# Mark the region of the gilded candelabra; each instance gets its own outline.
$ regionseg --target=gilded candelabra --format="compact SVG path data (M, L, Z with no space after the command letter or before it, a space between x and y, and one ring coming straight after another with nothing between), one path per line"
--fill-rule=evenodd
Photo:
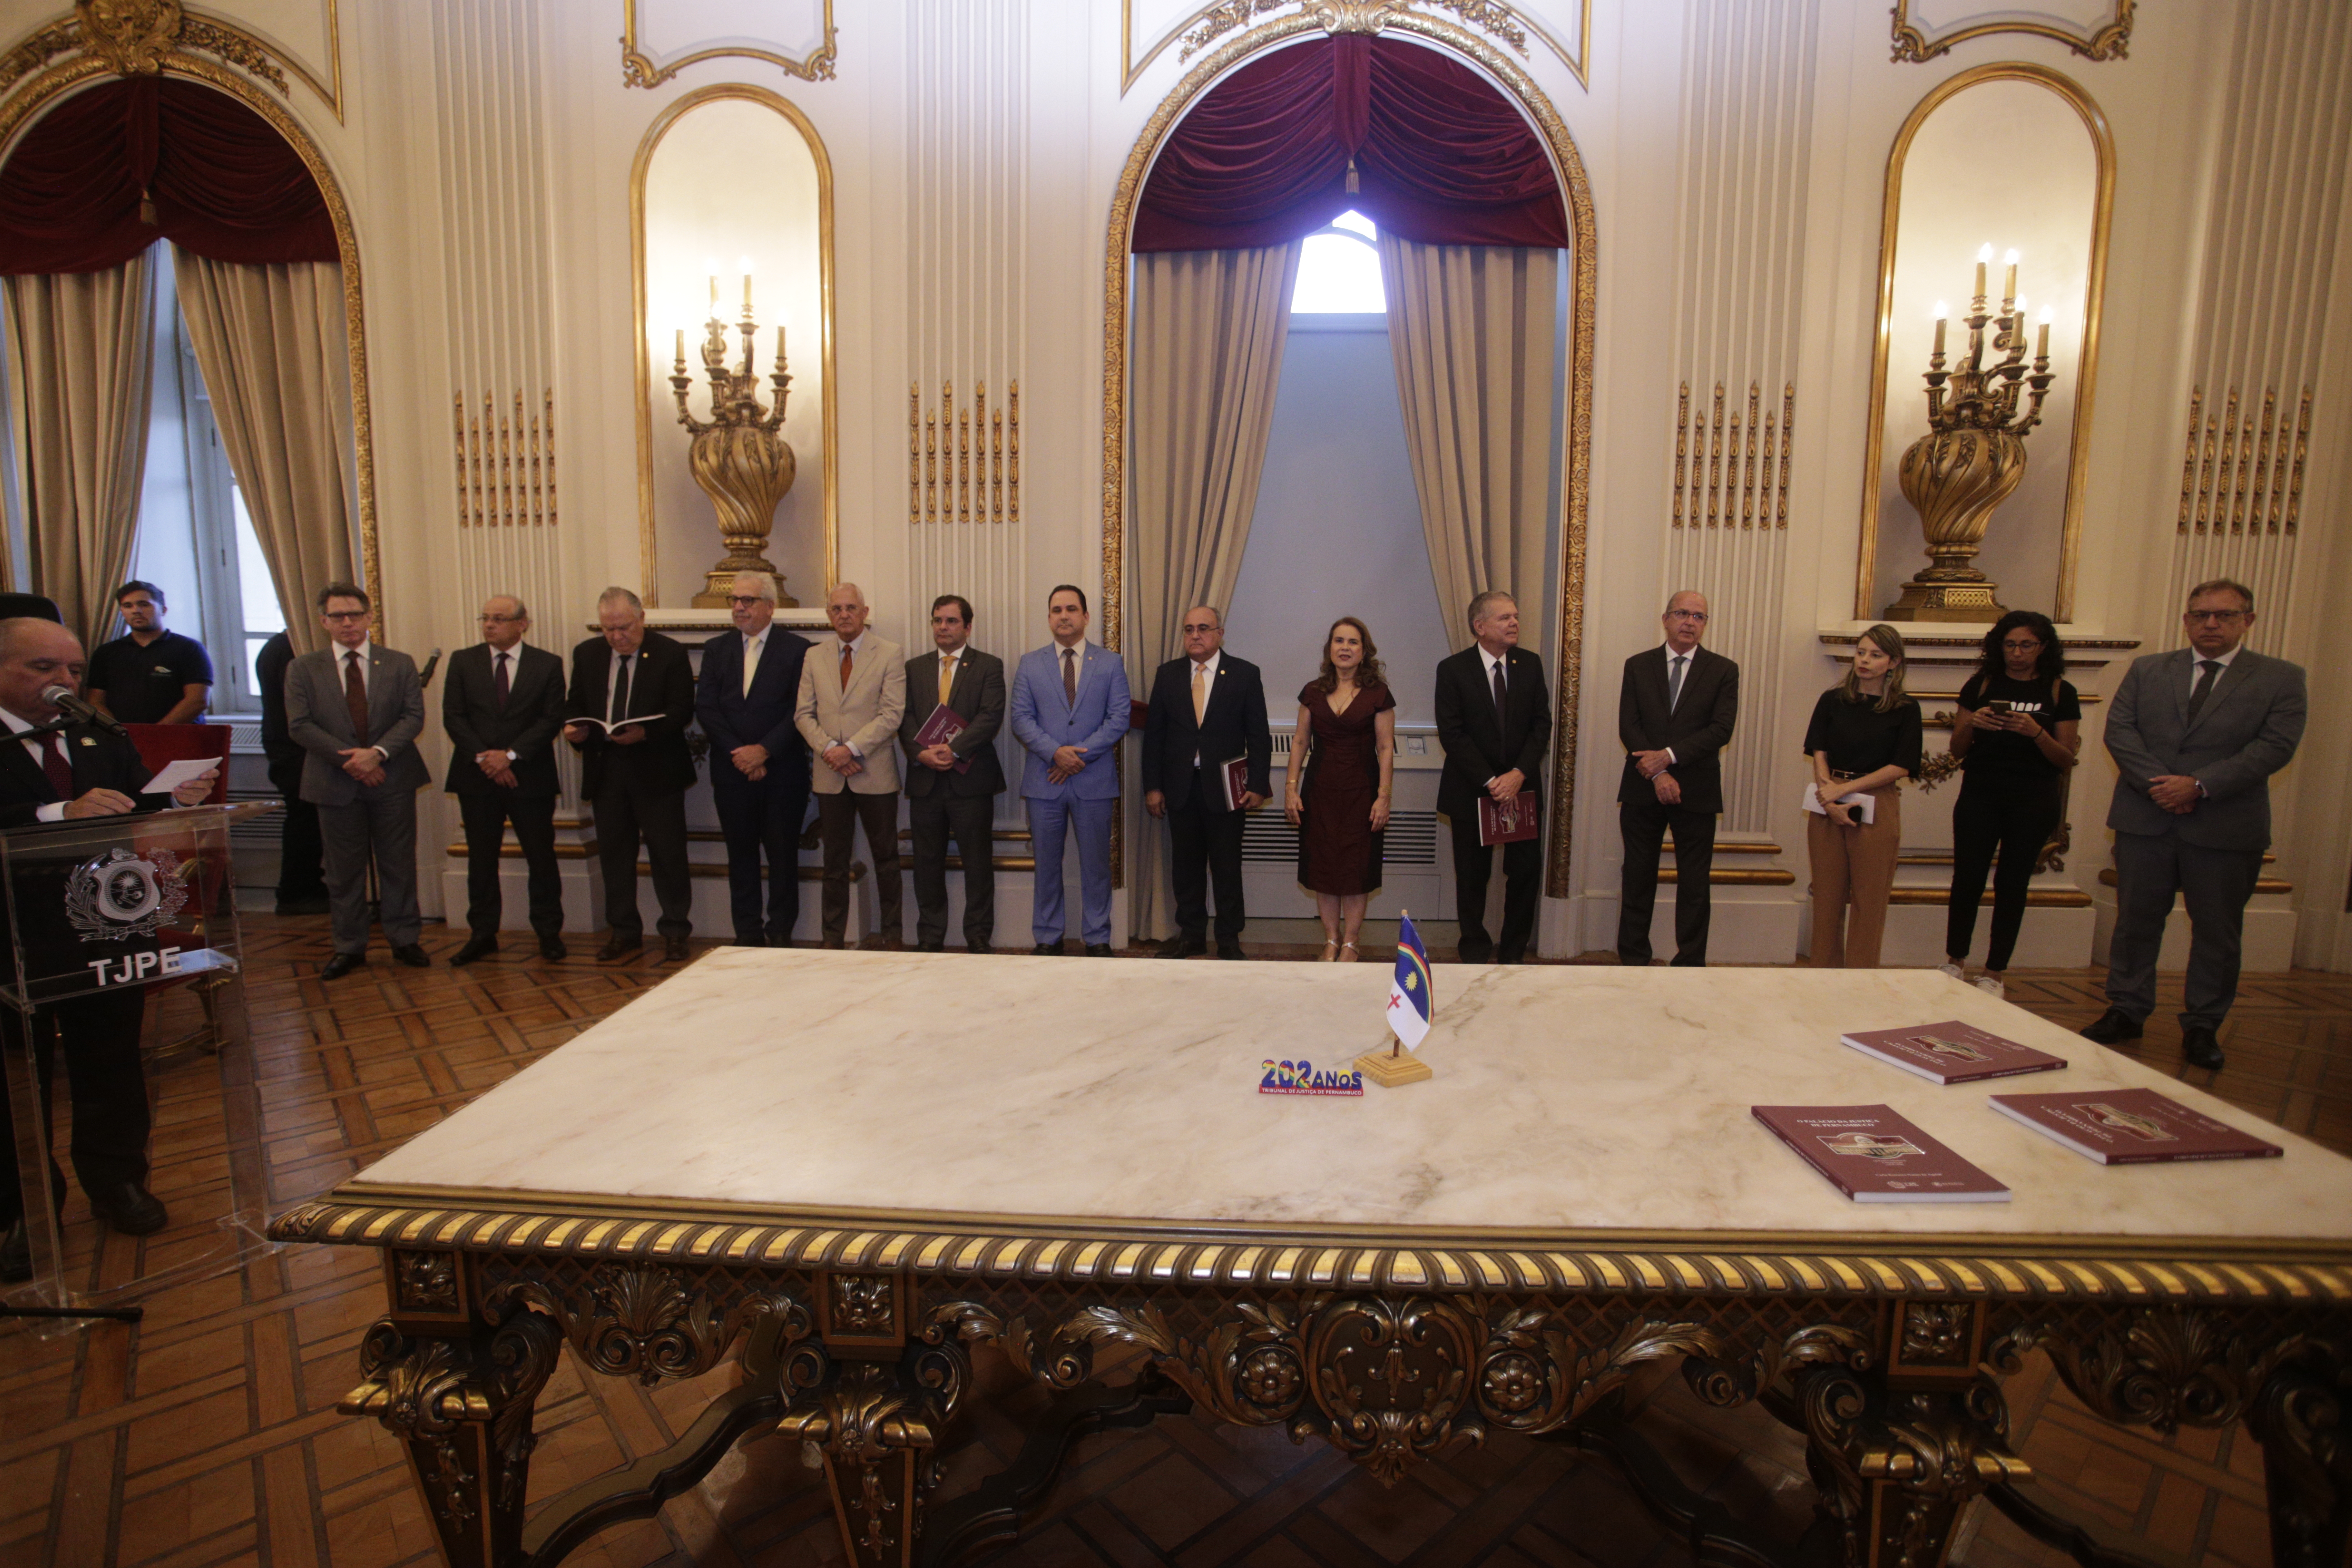
M726 607L735 574L750 571L765 572L782 583L783 574L763 555L777 505L790 490L797 472L793 448L778 434L785 415L790 384L783 327L778 326L771 407L761 407L754 365L754 323L748 272L740 322L741 353L736 368L728 368L727 323L718 315L717 279L712 279L712 306L700 352L710 390L712 418L696 419L687 403L693 379L688 374L684 329L678 331L675 371L670 379L677 401L679 421L692 435L688 463L694 479L713 502L727 554L707 574L706 590L691 599L695 607ZM794 607L798 600L780 593L779 606Z
M2030 374L2025 360L2025 319L2016 290L2016 252L2010 252L2000 315L1989 314L1986 279L1989 246L1977 263L1966 357L1958 370L1946 370L1946 323L1939 305L1926 383L1930 431L1905 450L1898 475L1901 492L1918 512L1931 563L1903 586L1899 599L1884 613L1888 620L1990 624L2003 613L1993 582L1969 563L1981 547L1992 512L2021 483L2028 455L2023 437L2039 421L2050 382L2046 310ZM1989 367L1984 363L1987 327L1996 330L1990 347L2003 357Z

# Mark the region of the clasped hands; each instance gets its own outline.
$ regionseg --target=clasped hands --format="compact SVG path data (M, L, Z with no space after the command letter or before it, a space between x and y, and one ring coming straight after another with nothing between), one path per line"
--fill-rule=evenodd
M383 783L385 777L383 754L373 747L342 748L339 752L342 770L362 786L373 787Z
M944 742L920 750L916 754L917 760L932 770L944 772L952 769L956 761L951 746Z
M823 752L822 760L840 776L846 779L865 772L865 765L861 758L844 742L836 742Z
M1671 805L1679 805L1682 797L1679 783L1667 770L1675 763L1671 752L1665 749L1634 751L1631 754L1640 775L1653 783L1655 796L1660 803Z
M2174 815L2187 815L2192 812L2201 797L2197 781L2193 777L2182 775L2155 775L2149 781L2148 795L2151 801Z
M505 750L492 748L478 752L473 760L489 780L501 788L511 789L518 787L518 782L511 770L511 764Z

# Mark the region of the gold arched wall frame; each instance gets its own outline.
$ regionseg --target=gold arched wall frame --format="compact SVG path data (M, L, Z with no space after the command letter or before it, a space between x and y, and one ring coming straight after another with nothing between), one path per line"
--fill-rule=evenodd
M1407 11L1390 15L1382 30L1418 35L1469 59L1515 99L1543 137L1567 199L1573 241L1571 314L1562 439L1559 624L1552 767L1554 793L1547 847L1546 893L1554 898L1570 896L1590 479L1597 287L1597 240L1591 186L1572 137L1549 98L1525 72L1469 31L1439 18ZM1148 170L1167 133L1202 91L1242 60L1269 47L1325 29L1312 14L1301 13L1262 26L1225 44L1186 75L1155 110L1139 135L1116 187L1107 226L1102 391L1101 552L1104 647L1118 652L1124 633L1129 265L1136 202ZM1122 835L1113 836L1114 869L1123 886Z
M2057 70L2027 62L1996 62L1958 73L1930 90L1906 118L1891 146L1885 184L1873 374L1868 405L1865 459L1853 614L1856 619L1872 619L1880 521L1884 444L1902 178L1911 142L1930 116L1946 102L1972 87L1998 80L2027 81L2053 92L2076 111L2092 141L2096 164L2095 205L2084 297L2084 322L2069 451L2057 590L2052 618L2062 625L2073 619L2085 472L2087 468L2112 215L2116 157L2113 135L2102 110L2079 84Z
M376 606L379 632L390 637L390 619L382 584L361 255L351 211L328 159L291 110L244 77L224 67L176 51L160 61L161 73L199 81L232 96L261 116L292 146L319 186L336 234L342 282L354 426L354 449L362 582ZM43 110L75 89L117 74L101 60L85 55L42 72L0 105L0 162L5 162L16 138Z
M646 180L655 153L666 134L686 113L714 101L740 99L774 110L798 132L810 150L817 175L821 358L824 398L822 412L823 479L822 519L825 587L828 592L839 576L837 397L835 394L835 357L833 174L826 147L817 129L798 106L770 89L741 83L723 83L698 89L677 99L655 116L640 142L632 167L629 186L633 325L635 363L636 445L641 556L641 595L647 606L658 606L658 550L654 481L645 222Z

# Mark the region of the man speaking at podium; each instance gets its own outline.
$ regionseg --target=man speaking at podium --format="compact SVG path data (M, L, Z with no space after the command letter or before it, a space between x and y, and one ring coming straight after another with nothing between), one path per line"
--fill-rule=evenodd
M44 1006L34 1016L54 1017L63 1039L72 1107L72 1163L94 1210L122 1234L146 1236L168 1223L166 1208L146 1188L150 1117L139 1052L144 991L135 988L87 995ZM79 721L61 731L0 745L0 829L21 828L37 823L132 814L157 809L161 798L140 794L152 774L127 737ZM58 688L78 697L86 663L78 639L62 626L41 618L0 620L0 721L16 735L60 717L62 708L47 694ZM13 1156L0 1161L0 1218L7 1227L0 1247L0 1283L22 1282L32 1273L18 1164ZM173 794L181 805L199 804L210 793L212 779L187 779ZM24 1025L15 1009L0 1009L0 1025L15 1035ZM6 1078L0 1074L0 1121L6 1113ZM53 1186L62 1194L62 1177L52 1175Z

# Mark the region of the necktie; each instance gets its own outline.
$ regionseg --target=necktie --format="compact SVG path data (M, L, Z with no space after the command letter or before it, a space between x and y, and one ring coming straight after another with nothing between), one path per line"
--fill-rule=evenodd
M1196 729L1203 722L1205 712L1206 689L1205 666L1194 664L1192 675L1192 700Z
M742 695L748 698L751 689L762 647L761 638L747 637L744 645L742 684Z
M1492 688L1498 721L1504 720L1507 716L1507 692L1503 661L1498 658L1492 663Z
M1673 658L1669 683L1669 712L1671 713L1678 703L1680 691L1682 688L1688 656L1679 655Z
M618 669L608 720L616 724L628 715L630 674L635 655L618 655Z
M2209 697L2222 667L2218 660L2207 659L2199 661L2200 675L2189 698L2186 712L2187 722L2193 725Z
M497 666L494 680L494 701L497 711L502 714L507 704L510 692L510 680L509 664L510 654L501 651L497 656Z
M355 743L363 746L369 743L369 708L367 693L361 668L359 652L354 648L345 654L345 697Z
M70 765L64 752L60 734L53 731L46 737L47 743L42 750L43 768L52 790L61 802L74 799L74 784Z
M852 645L844 644L841 649L839 666L839 681L845 695L850 683L854 666L854 649Z
M1066 647L1063 651L1063 677L1066 701L1074 708L1077 686L1075 649Z
M951 655L941 655L940 662L938 697L938 704L944 707L949 703L957 665L956 656Z

